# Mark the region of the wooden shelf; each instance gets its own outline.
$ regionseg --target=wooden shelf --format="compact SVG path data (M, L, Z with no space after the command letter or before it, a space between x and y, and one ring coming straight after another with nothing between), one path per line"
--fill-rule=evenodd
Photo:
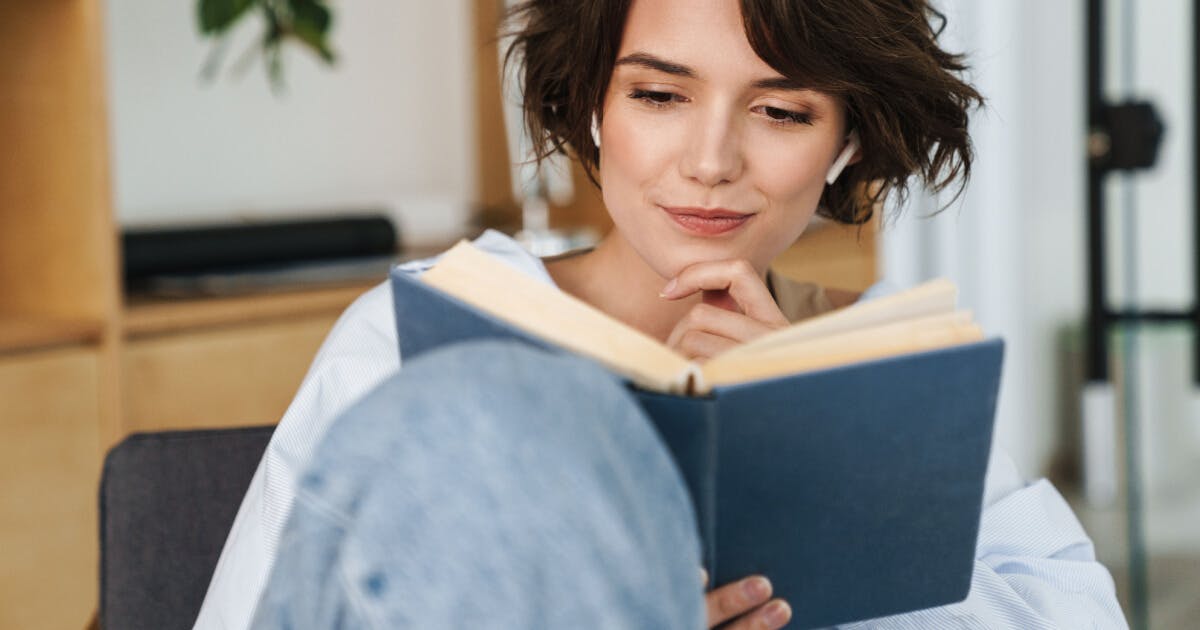
M98 546L96 500L103 449L120 437L118 233L112 217L105 64L103 0L57 0L50 2L0 2L0 39L5 45L0 61L0 190L0 397L8 447L0 456L6 462L0 475L0 547L19 552L6 555L4 571L0 572L0 628L83 627L96 611Z
M270 320L289 319L328 313L339 313L358 297L377 283L373 283L319 289L229 297L175 299L157 298L132 299L125 307L122 328L126 338L132 338L173 333L198 329L239 325Z
M103 323L97 320L67 320L43 318L31 316L0 315L0 354L36 350L58 346L99 342L103 331Z

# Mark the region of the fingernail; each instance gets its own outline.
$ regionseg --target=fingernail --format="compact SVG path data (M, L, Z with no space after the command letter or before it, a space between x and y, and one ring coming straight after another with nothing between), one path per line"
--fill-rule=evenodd
M748 579L743 582L743 587L745 595L752 601L759 601L765 599L770 596L771 590L771 584L765 577L757 576Z
M677 285L677 279L673 278L664 286L659 295L659 297L665 297L671 293L675 289Z
M771 603L764 608L764 618L771 627L776 628L781 627L789 621L792 613L790 606L784 600L780 600Z
M702 585L707 585L708 581L708 573L704 568L700 568L700 573L701 581Z

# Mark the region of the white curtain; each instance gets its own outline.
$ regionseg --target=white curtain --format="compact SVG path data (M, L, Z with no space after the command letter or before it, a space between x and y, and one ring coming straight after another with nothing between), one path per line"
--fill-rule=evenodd
M1082 152L1085 122L1082 3L986 2L955 0L937 4L949 20L940 42L949 49L966 53L972 68L970 78L988 100L985 109L974 114L971 125L976 154L970 185L960 199L935 217L928 216L949 201L950 193L934 197L915 189L899 221L889 221L883 232L882 276L904 287L937 276L949 277L960 286L960 305L973 311L987 333L1005 338L1006 354L995 439L1011 453L1026 476L1043 475L1056 446L1063 399L1058 338L1063 327L1081 322L1084 302L1084 189L1086 173Z

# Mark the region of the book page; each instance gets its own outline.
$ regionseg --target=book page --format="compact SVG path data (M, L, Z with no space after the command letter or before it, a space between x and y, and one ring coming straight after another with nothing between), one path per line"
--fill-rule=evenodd
M645 388L670 393L685 393L689 379L696 371L695 365L651 337L613 318L579 299L529 276L463 241L444 254L435 266L421 276L422 281L505 322L547 342L594 359Z
M702 386L697 393L709 391L713 387L814 370L899 355L930 350L982 340L982 330L972 322L969 312L961 311L952 313L893 323L841 333L758 353L752 356L733 356L723 355L708 362L702 368Z
M811 318L765 335L748 343L736 347L712 359L709 364L722 359L754 356L763 351L774 352L783 347L817 338L880 325L885 323L953 312L956 304L956 287L947 279L935 279L902 292L859 303Z

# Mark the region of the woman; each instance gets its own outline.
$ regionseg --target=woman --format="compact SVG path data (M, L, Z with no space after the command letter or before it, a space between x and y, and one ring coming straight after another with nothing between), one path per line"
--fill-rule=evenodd
M683 484L637 408L605 374L578 360L496 344L468 345L412 361L399 378L388 288L380 286L352 305L326 341L253 480L219 563L197 627L244 628L257 608L257 626L493 627L693 627L778 628L787 623L792 609L770 595L769 576L755 576L702 593L697 542ZM516 11L523 25L515 44L525 59L525 111L542 155L562 149L579 158L598 184L615 227L593 251L541 262L493 232L476 244L698 360L793 321L860 299L856 295L786 282L768 273L768 266L819 213L844 223L862 223L887 193L902 192L910 175L936 190L968 176L971 162L966 112L981 99L960 77L960 60L938 48L931 10L920 0L612 0L585 2L533 0ZM972 591L964 603L864 623L862 627L1064 628L1124 626L1108 573L1094 561L1090 542L1059 495L1044 481L1025 486L1003 454L992 456Z

